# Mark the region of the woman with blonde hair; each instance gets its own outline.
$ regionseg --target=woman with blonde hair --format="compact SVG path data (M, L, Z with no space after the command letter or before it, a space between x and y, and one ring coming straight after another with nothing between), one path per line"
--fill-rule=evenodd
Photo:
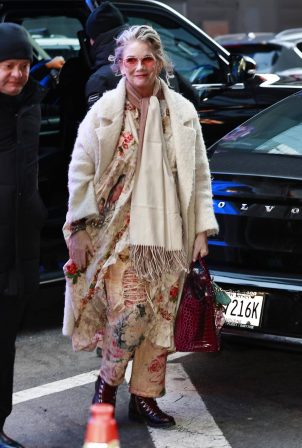
M192 104L170 88L158 75L164 69L168 80L172 73L172 66L165 54L158 33L150 26L142 25L128 28L117 39L112 68L123 76L116 89L106 92L87 114L80 126L69 169L69 206L64 231L70 257L64 268L66 279L66 296L63 334L71 334L74 350L93 350L97 345L103 347L100 372L95 388L94 403L115 403L117 388L123 381L128 361L133 358L130 392L129 418L157 427L168 427L175 424L175 419L159 409L156 399L165 393L165 374L168 353L174 351L173 326L185 274L191 261L208 254L207 237L218 232L218 227L214 214L208 161L197 114Z

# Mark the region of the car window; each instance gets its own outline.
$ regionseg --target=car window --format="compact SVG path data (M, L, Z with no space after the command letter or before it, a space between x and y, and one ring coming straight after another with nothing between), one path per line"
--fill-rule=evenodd
M177 23L166 17L153 14L148 14L148 20L133 12L127 15L127 21L130 25L147 24L152 26L159 32L165 49L172 61L175 67L180 74L184 76L192 83L200 84L209 83L220 83L225 81L224 77L224 73L220 65L219 57L215 51Z
M80 47L78 38L77 37L77 31L81 29L82 25L77 19L69 17L63 16L49 17L51 16L39 16L41 17L28 18L24 18L22 24L29 32L32 37L38 45L40 47L47 53L50 58L57 56L63 56L65 60L77 55Z
M290 97L283 101L271 107L237 128L222 139L214 146L214 152L228 150L249 153L255 153L287 155L302 156L302 142L301 138L302 132L302 93Z

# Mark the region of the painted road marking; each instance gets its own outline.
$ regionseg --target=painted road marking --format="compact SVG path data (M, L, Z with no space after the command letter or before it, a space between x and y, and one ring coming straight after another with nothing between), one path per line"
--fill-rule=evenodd
M165 431L158 429L148 427L152 440L156 448L175 448L175 442L177 439L177 445L183 448L232 448L220 429L207 409L203 401L193 385L181 364L168 362L167 375L167 395L159 400L160 404L166 412L174 416L177 422L177 426L171 431ZM97 376L99 372L97 369L89 372L22 391L17 392L13 394L13 405L56 393L95 382ZM169 361L174 361L190 353L177 353L169 356ZM126 373L126 379L129 383L131 368L129 363Z
M27 401L56 393L95 382L99 372L99 370L94 370L89 372L53 382L36 387L13 393L13 405Z
M171 431L165 431L158 429L148 428L152 439L156 448L174 448L177 440L177 446L184 448L232 448L220 429L207 409L203 401L193 385L181 364L177 363L173 364L168 364L167 375L167 394L158 401L166 412L174 416L177 423L176 428Z
M13 393L13 405L20 403L45 396L55 393L81 386L91 383L95 382L99 372L98 370L94 370L89 372L53 382L32 388L17 392ZM176 353L169 356L169 361L172 361L176 359L180 358L189 354L190 353Z
M207 409L203 401L193 385L181 364L178 363L168 364L167 373L167 394L158 400L160 405L168 414L174 415L177 425L172 431L165 431L158 429L148 427L152 440L156 448L174 448L177 440L177 446L184 448L231 448L231 446L225 438L222 432ZM126 379L129 383L131 369L129 365L126 372ZM174 360L179 358L186 354L173 354Z

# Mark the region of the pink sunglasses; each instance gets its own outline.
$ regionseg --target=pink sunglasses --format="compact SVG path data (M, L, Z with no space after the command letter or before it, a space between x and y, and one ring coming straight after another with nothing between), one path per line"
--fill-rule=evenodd
M142 58L139 58L132 56L127 57L123 59L123 61L124 65L128 68L133 68L137 67L138 63L141 62L141 66L142 65L147 68L151 68L155 65L156 61L156 60L153 56L149 55Z

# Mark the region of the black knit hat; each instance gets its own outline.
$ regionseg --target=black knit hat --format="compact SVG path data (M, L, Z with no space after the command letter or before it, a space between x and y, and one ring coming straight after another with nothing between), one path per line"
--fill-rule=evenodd
M8 60L13 59L24 59L32 61L33 59L33 51L32 46L30 42L28 33L23 27L14 23L7 23L0 23L0 61Z
M90 38L95 39L101 34L113 29L124 24L125 22L122 14L110 1L105 1L91 13L87 20L85 27L86 33Z

